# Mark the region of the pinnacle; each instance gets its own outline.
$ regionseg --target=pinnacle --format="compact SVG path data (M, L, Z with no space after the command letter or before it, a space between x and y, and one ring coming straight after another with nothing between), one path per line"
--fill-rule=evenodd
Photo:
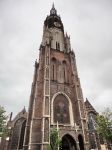
M54 8L55 10L54 3L53 1L52 8L53 10Z
M55 8L54 3L53 1L52 7L50 11L50 14L52 15L56 14L55 15L57 14L57 10Z
M22 111L24 114L26 111L26 110L25 105Z

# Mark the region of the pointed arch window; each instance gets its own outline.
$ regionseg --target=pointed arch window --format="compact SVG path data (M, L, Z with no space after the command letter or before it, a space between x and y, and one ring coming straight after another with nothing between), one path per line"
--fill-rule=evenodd
M70 119L69 108L69 102L67 98L62 94L59 94L59 96L58 94L54 100L53 106L54 114L53 113L54 117L54 122L57 123L57 121L61 124L67 123L68 125L70 123Z
M57 79L57 74L56 69L57 71L57 64L56 66L57 62L56 59L53 57L51 61L51 79L52 81L56 81Z
M56 49L58 49L58 43L56 41Z
M60 44L58 42L57 49L60 50Z
M59 50L60 50L60 43L58 42L56 42L56 49Z
M65 60L62 62L63 68L63 78L65 83L69 83L68 82L67 69L67 64Z

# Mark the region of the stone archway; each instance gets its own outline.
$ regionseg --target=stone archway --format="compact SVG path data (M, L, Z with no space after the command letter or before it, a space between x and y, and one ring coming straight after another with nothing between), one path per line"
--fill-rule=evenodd
M80 150L84 150L84 144L82 135L79 134L78 136L79 146Z
M77 150L76 142L75 141L72 137L73 136L71 136L67 134L62 137L62 142L61 149L59 150Z

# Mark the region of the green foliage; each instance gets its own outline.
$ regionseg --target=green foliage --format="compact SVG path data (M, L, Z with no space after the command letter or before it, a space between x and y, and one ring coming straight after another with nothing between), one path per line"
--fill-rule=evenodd
M7 135L8 131L6 123L7 117L5 114L6 112L2 106L0 106L0 137L5 137Z
M59 133L54 127L52 130L51 128L50 137L50 144L48 149L51 150L58 150L61 146L61 141L59 137Z
M112 141L112 113L108 107L102 114L103 115L98 115L97 118L97 131L108 141Z

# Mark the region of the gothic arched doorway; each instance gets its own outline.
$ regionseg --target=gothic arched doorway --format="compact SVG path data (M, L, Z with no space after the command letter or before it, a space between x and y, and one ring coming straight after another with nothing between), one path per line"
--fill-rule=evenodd
M67 134L68 135L63 136L62 138L62 142L61 149L59 150L77 150L76 142L75 141L71 136Z
M84 150L84 144L82 135L79 135L78 138L80 150Z

